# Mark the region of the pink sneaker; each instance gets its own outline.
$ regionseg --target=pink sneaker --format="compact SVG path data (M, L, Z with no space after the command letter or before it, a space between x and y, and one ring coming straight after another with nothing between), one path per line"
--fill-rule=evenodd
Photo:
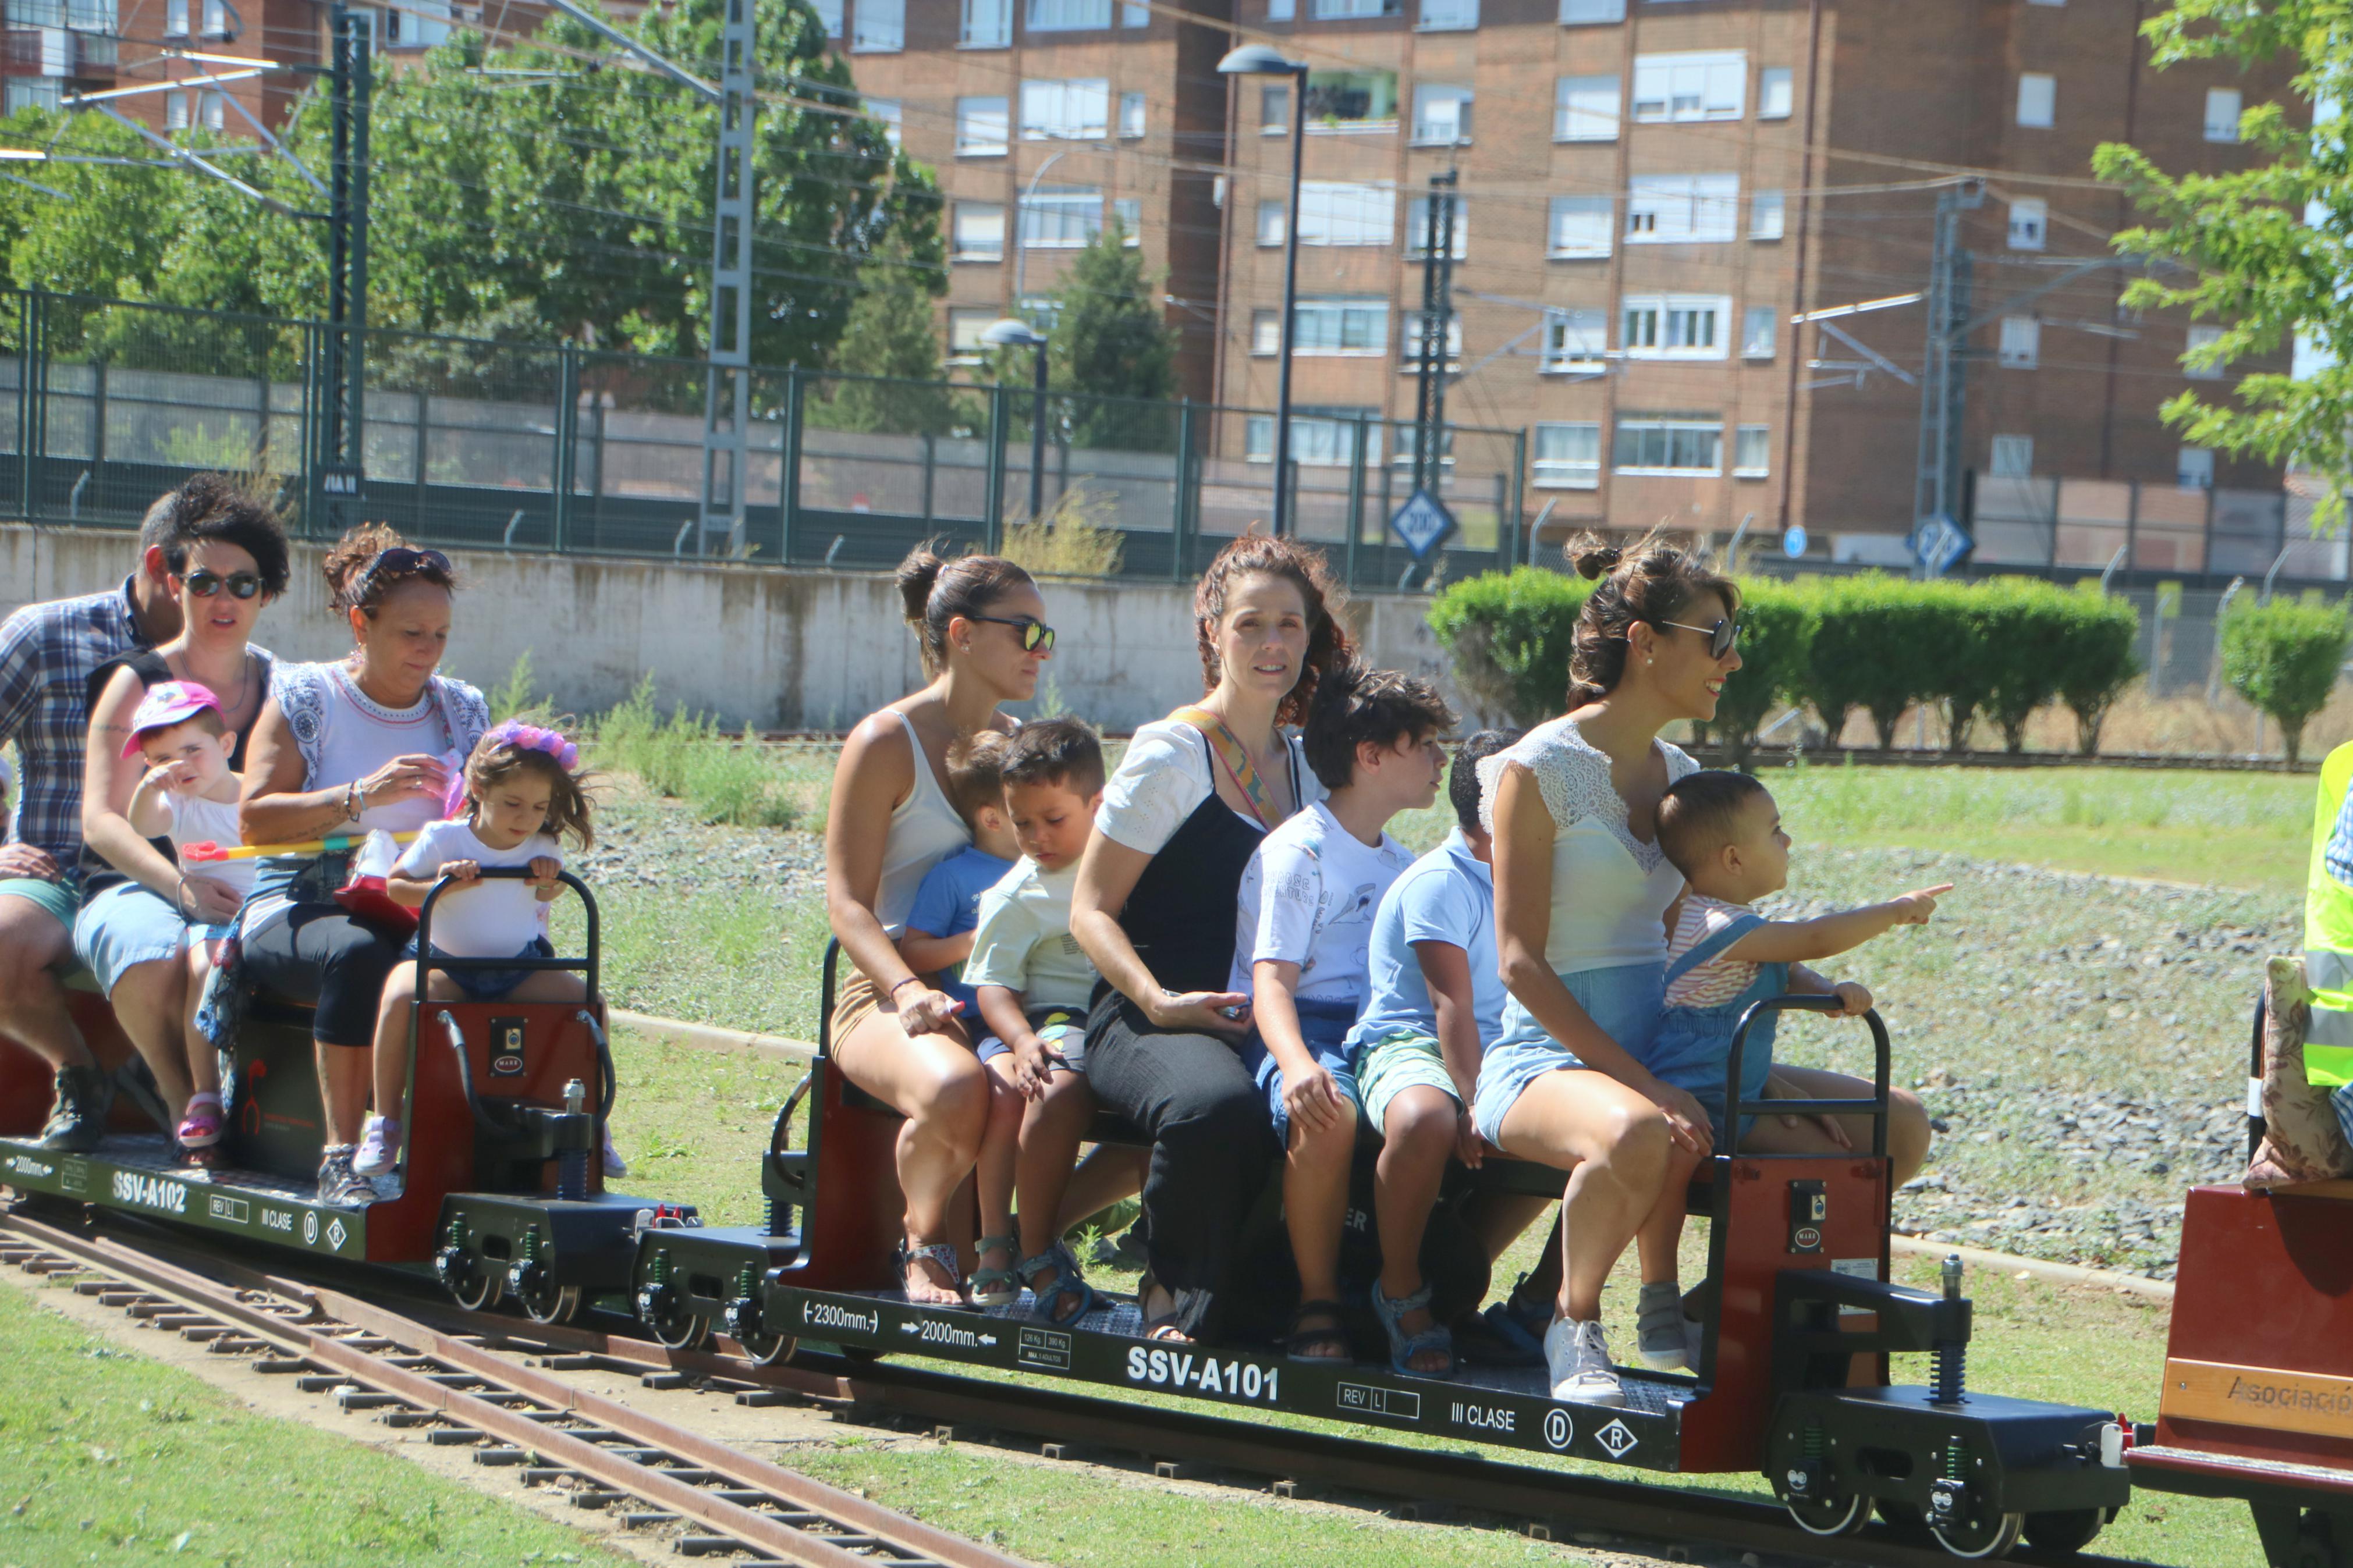
M222 1107L217 1094L201 1093L192 1097L187 1105L185 1114L175 1133L176 1142L185 1148L208 1148L217 1143L222 1136L224 1122Z

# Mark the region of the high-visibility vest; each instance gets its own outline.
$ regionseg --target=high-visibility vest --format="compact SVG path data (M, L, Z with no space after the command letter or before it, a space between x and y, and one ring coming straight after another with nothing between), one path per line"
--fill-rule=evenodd
M2327 867L2327 850L2337 828L2353 777L2353 742L2332 750L2321 767L2306 893L2306 967L2313 995L2305 1047L2306 1075L2312 1086L2331 1089L2353 1082L2353 888L2338 880Z

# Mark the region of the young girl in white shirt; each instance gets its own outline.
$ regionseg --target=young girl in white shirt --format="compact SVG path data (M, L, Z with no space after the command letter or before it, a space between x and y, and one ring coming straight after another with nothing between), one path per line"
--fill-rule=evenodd
M576 747L554 730L509 721L493 727L479 742L450 792L447 818L426 825L386 876L386 894L400 905L420 908L437 882L459 883L436 902L431 929L433 956L465 959L553 958L545 908L561 892L562 837L569 833L585 850L594 839ZM376 1029L374 1060L375 1113L367 1119L353 1169L364 1178L392 1173L402 1137L401 1109L410 1070L409 1016L417 982L413 962L403 962L387 979ZM436 971L427 973L427 996L437 999L549 1001L585 999L585 980L576 971L534 969ZM482 868L526 867L527 879L480 879ZM417 957L417 940L412 939L403 957ZM607 1145L607 1171L617 1163Z

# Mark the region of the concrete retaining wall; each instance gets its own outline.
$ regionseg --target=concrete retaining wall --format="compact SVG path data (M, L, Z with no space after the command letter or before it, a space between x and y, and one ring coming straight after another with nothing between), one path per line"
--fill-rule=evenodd
M532 655L536 686L565 711L587 714L614 705L650 671L660 702L709 711L728 726L835 731L922 684L920 659L888 576L733 565L690 565L628 558L451 552L462 585L447 669L488 689L502 681L523 653ZM1043 586L1059 647L1047 670L1053 698L1067 710L1111 730L1127 731L1200 692L1188 588L1056 580ZM120 582L133 563L133 541L126 532L0 524L0 616L32 602L99 591ZM317 546L297 546L293 585L261 616L256 639L282 657L322 660L349 650L349 631L327 613ZM1377 594L1356 602L1350 612L1371 660L1445 682L1448 660L1425 626L1426 597Z

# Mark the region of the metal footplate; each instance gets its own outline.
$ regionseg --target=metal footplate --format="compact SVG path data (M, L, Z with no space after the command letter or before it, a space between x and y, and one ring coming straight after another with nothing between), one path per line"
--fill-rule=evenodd
M27 1142L0 1139L0 1184L19 1191L74 1202L92 1202L176 1224L327 1256L360 1260L367 1256L367 1208L320 1203L314 1183L289 1180L249 1171L208 1171L174 1163L170 1141L158 1135L112 1135L99 1152L80 1154L46 1151Z

